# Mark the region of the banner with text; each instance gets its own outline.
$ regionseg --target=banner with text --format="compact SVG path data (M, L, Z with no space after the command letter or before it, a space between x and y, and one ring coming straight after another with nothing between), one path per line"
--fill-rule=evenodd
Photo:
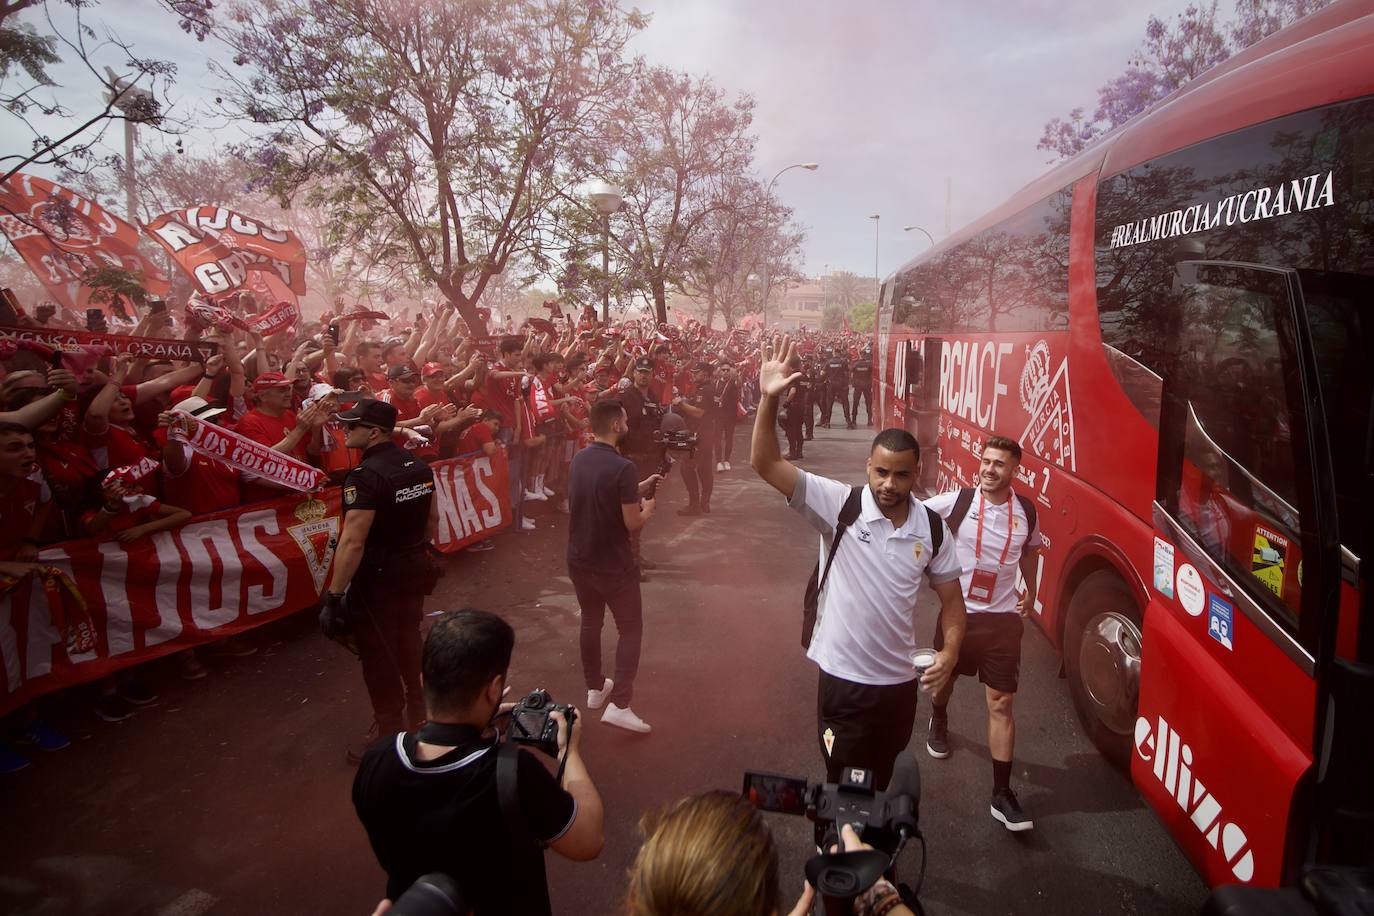
M262 271L276 275L293 293L302 294L306 291L305 273L306 261L304 246L294 233L276 228L225 208L202 206L162 214L143 226L145 232L165 249L205 294L218 296L241 287L248 281L250 271Z
M92 290L80 283L88 270L100 267L113 267L142 272L144 289L156 295L166 295L172 287L156 263L138 252L139 231L95 203L62 186L31 175L16 173L0 185L0 228L55 301L76 312L88 306Z
M121 669L238 633L314 605L327 584L334 551L330 542L341 530L340 489L335 486L315 494L301 494L194 518L183 526L124 544L112 539L63 542L43 549L37 561L68 576L86 605L80 618L62 606L60 593L41 577L25 577L0 594L0 717L43 694L101 678ZM434 546L445 553L456 552L510 525L505 453L488 456L477 453L433 464L440 519ZM64 632L88 620L96 636L94 648Z

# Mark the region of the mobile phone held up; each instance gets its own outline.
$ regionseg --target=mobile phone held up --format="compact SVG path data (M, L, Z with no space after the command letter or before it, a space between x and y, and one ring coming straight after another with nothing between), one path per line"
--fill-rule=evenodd
M96 333L105 333L107 329L105 317L103 310L98 308L86 308L86 326L88 331Z

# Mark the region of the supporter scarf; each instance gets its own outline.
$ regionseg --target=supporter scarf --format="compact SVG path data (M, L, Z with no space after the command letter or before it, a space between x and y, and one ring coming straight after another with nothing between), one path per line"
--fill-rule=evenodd
M326 473L293 457L219 426L201 421L182 411L173 411L175 419L168 431L169 437L182 441L195 451L231 468L295 490L310 492L320 488L326 480Z
M140 485L148 477L160 468L160 462L150 457L145 456L140 462L120 467L110 471L109 476L120 480L126 484L133 485Z
M40 565L34 575L45 592L53 626L62 637L69 657L93 651L97 644L97 635L86 603L75 583L58 567ZM0 596L5 596L28 578L0 575Z
M94 348L104 347L113 353L130 353L139 358L203 362L218 352L220 345L211 341L196 341L143 337L113 333L103 333L55 328L0 326L0 339L12 339L18 347L27 343L36 343L52 349L62 351L64 362L73 356L80 360L82 355L77 352L83 348L94 353Z
M193 297L187 301L186 311L203 325L224 330L230 329L253 330L248 323L235 316L222 306L197 298Z
M249 320L249 325L264 336L268 336L289 329L298 322L301 316L298 304L286 301L280 301L266 311Z

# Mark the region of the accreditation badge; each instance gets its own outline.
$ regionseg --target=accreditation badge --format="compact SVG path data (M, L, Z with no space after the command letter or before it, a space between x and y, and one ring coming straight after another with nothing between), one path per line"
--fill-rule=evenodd
M987 604L991 602L997 581L997 571L993 569L981 568L974 569L967 593L967 598L972 601Z

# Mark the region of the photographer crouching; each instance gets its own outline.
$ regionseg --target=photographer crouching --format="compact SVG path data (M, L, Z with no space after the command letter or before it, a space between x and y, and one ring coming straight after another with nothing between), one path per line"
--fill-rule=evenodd
M517 704L502 703L515 639L512 627L496 615L467 608L440 616L429 633L423 650L422 671L428 723L416 732L397 734L394 741L378 744L365 754L353 785L353 802L380 864L387 873L387 898L394 901L421 876L438 871L454 878L473 914L550 914L543 847L575 861L594 860L602 848L603 804L580 756L581 719L571 707L555 707L541 690ZM563 785L528 751L502 739L494 723L513 708L519 739L558 755Z

